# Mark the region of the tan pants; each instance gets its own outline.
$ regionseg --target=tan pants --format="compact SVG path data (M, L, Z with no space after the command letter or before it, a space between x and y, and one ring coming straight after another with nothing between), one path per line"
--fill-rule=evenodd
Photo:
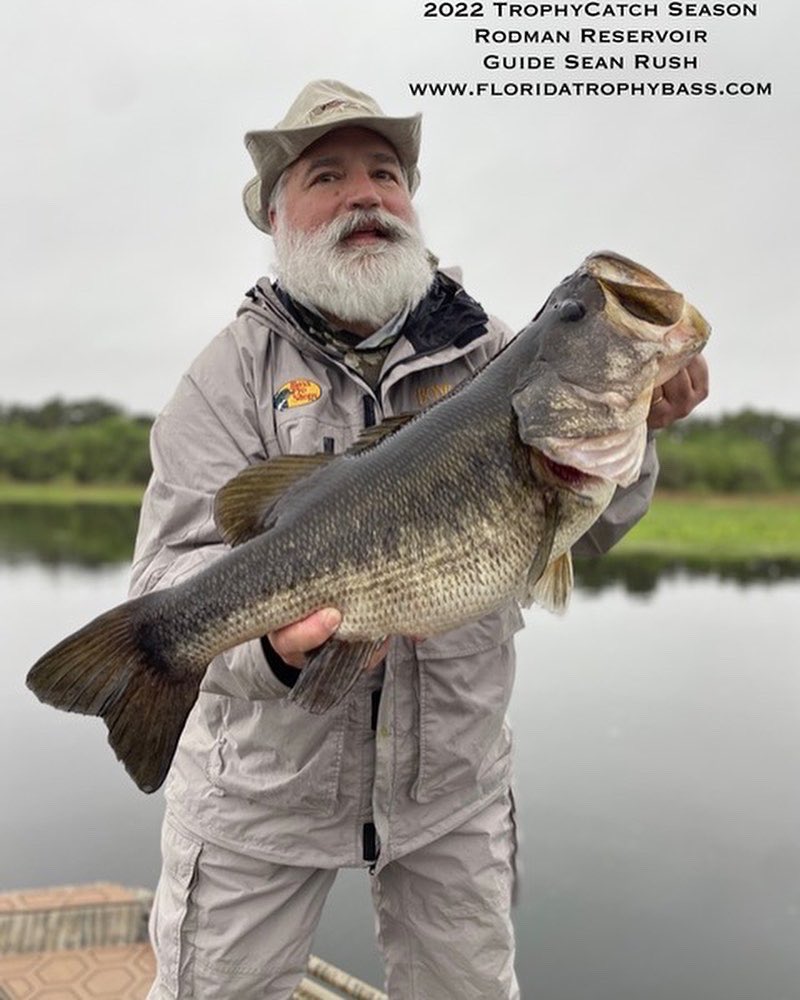
M147 1000L287 1000L303 975L313 935L337 870L277 865L228 851L180 832L168 814L162 839L163 867L151 918L151 934L158 961L158 975ZM514 943L510 912L513 872L514 835L508 800L503 797L459 829L390 864L371 878L381 946L387 968L387 990L392 1000L518 1000L519 993L513 968Z

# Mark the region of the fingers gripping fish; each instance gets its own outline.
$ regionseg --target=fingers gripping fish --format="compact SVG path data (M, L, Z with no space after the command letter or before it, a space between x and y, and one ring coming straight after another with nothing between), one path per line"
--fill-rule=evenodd
M152 792L163 782L207 666L217 654L331 605L343 613L339 631L308 663L288 697L313 712L324 712L343 698L381 642L390 634L433 635L472 621L514 599L558 610L565 608L572 584L570 547L603 512L618 485L628 485L638 478L645 447L646 417L653 388L670 378L706 341L710 329L699 313L655 274L617 254L603 252L590 257L555 289L530 325L472 379L416 417L395 418L370 431L342 456L286 456L247 469L220 490L214 507L220 533L234 548L188 581L127 602L103 614L47 652L31 669L26 683L41 700L62 709L101 716L108 726L109 742L139 787Z

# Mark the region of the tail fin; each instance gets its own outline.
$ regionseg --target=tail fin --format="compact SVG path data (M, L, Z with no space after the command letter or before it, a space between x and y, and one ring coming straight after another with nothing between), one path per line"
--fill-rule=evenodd
M28 674L26 684L41 701L63 710L102 717L108 728L108 741L139 788L146 792L154 792L164 781L187 716L196 699L203 671L170 660L163 645L158 640L154 616L148 610L162 600L158 592L124 603L105 613L61 642L39 659Z

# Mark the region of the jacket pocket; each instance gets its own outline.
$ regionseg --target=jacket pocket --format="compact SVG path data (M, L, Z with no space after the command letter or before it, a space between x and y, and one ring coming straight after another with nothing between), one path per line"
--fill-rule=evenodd
M347 449L359 432L358 426L352 426L347 423L321 419L317 416L291 413L284 419L276 420L276 437L281 454L313 454L324 452L331 454L338 453Z
M158 959L158 978L160 987L171 997L180 997L181 978L191 958L190 951L192 944L188 937L190 930L190 896L196 880L197 867L202 845L175 829L167 820L164 824L162 836L163 867L150 918L150 932Z
M515 664L513 635L522 625L522 617L518 607L514 604L461 628L421 642L416 646L419 686L419 764L417 778L411 790L412 799L424 804L461 789L485 786L485 792L497 781L510 752L511 739L505 716L513 684Z
M345 730L345 703L320 716L312 715L284 700L261 701L228 697L219 697L220 718L217 741L207 773L211 782L224 793L263 803L274 809L320 816L332 816L337 804Z

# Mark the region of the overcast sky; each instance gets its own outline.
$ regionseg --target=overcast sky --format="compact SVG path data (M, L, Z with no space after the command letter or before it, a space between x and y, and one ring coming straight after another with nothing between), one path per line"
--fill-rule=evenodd
M337 77L373 94L389 114L423 112L422 185L416 201L429 245L445 264L461 264L470 292L517 328L525 323L555 284L593 250L610 247L643 262L688 295L715 327L708 353L714 386L705 413L729 412L746 405L799 414L800 333L796 319L800 268L798 85L794 48L800 32L800 6L793 0L762 0L757 18L689 18L659 17L541 20L423 18L420 0L5 0L0 14L2 162L0 248L2 315L0 402L38 403L49 397L105 396L137 412L156 412L192 359L233 316L244 292L271 265L271 242L245 219L240 190L253 172L241 139L247 129L273 127L304 83L316 77ZM499 98L411 96L411 81L681 80L770 81L772 97ZM673 27L708 30L707 44L583 47L576 45L478 46L471 40L474 28L569 28L574 36L581 25L611 28ZM583 54L697 54L701 68L685 73L490 71L479 64L485 53L562 55L568 51Z

